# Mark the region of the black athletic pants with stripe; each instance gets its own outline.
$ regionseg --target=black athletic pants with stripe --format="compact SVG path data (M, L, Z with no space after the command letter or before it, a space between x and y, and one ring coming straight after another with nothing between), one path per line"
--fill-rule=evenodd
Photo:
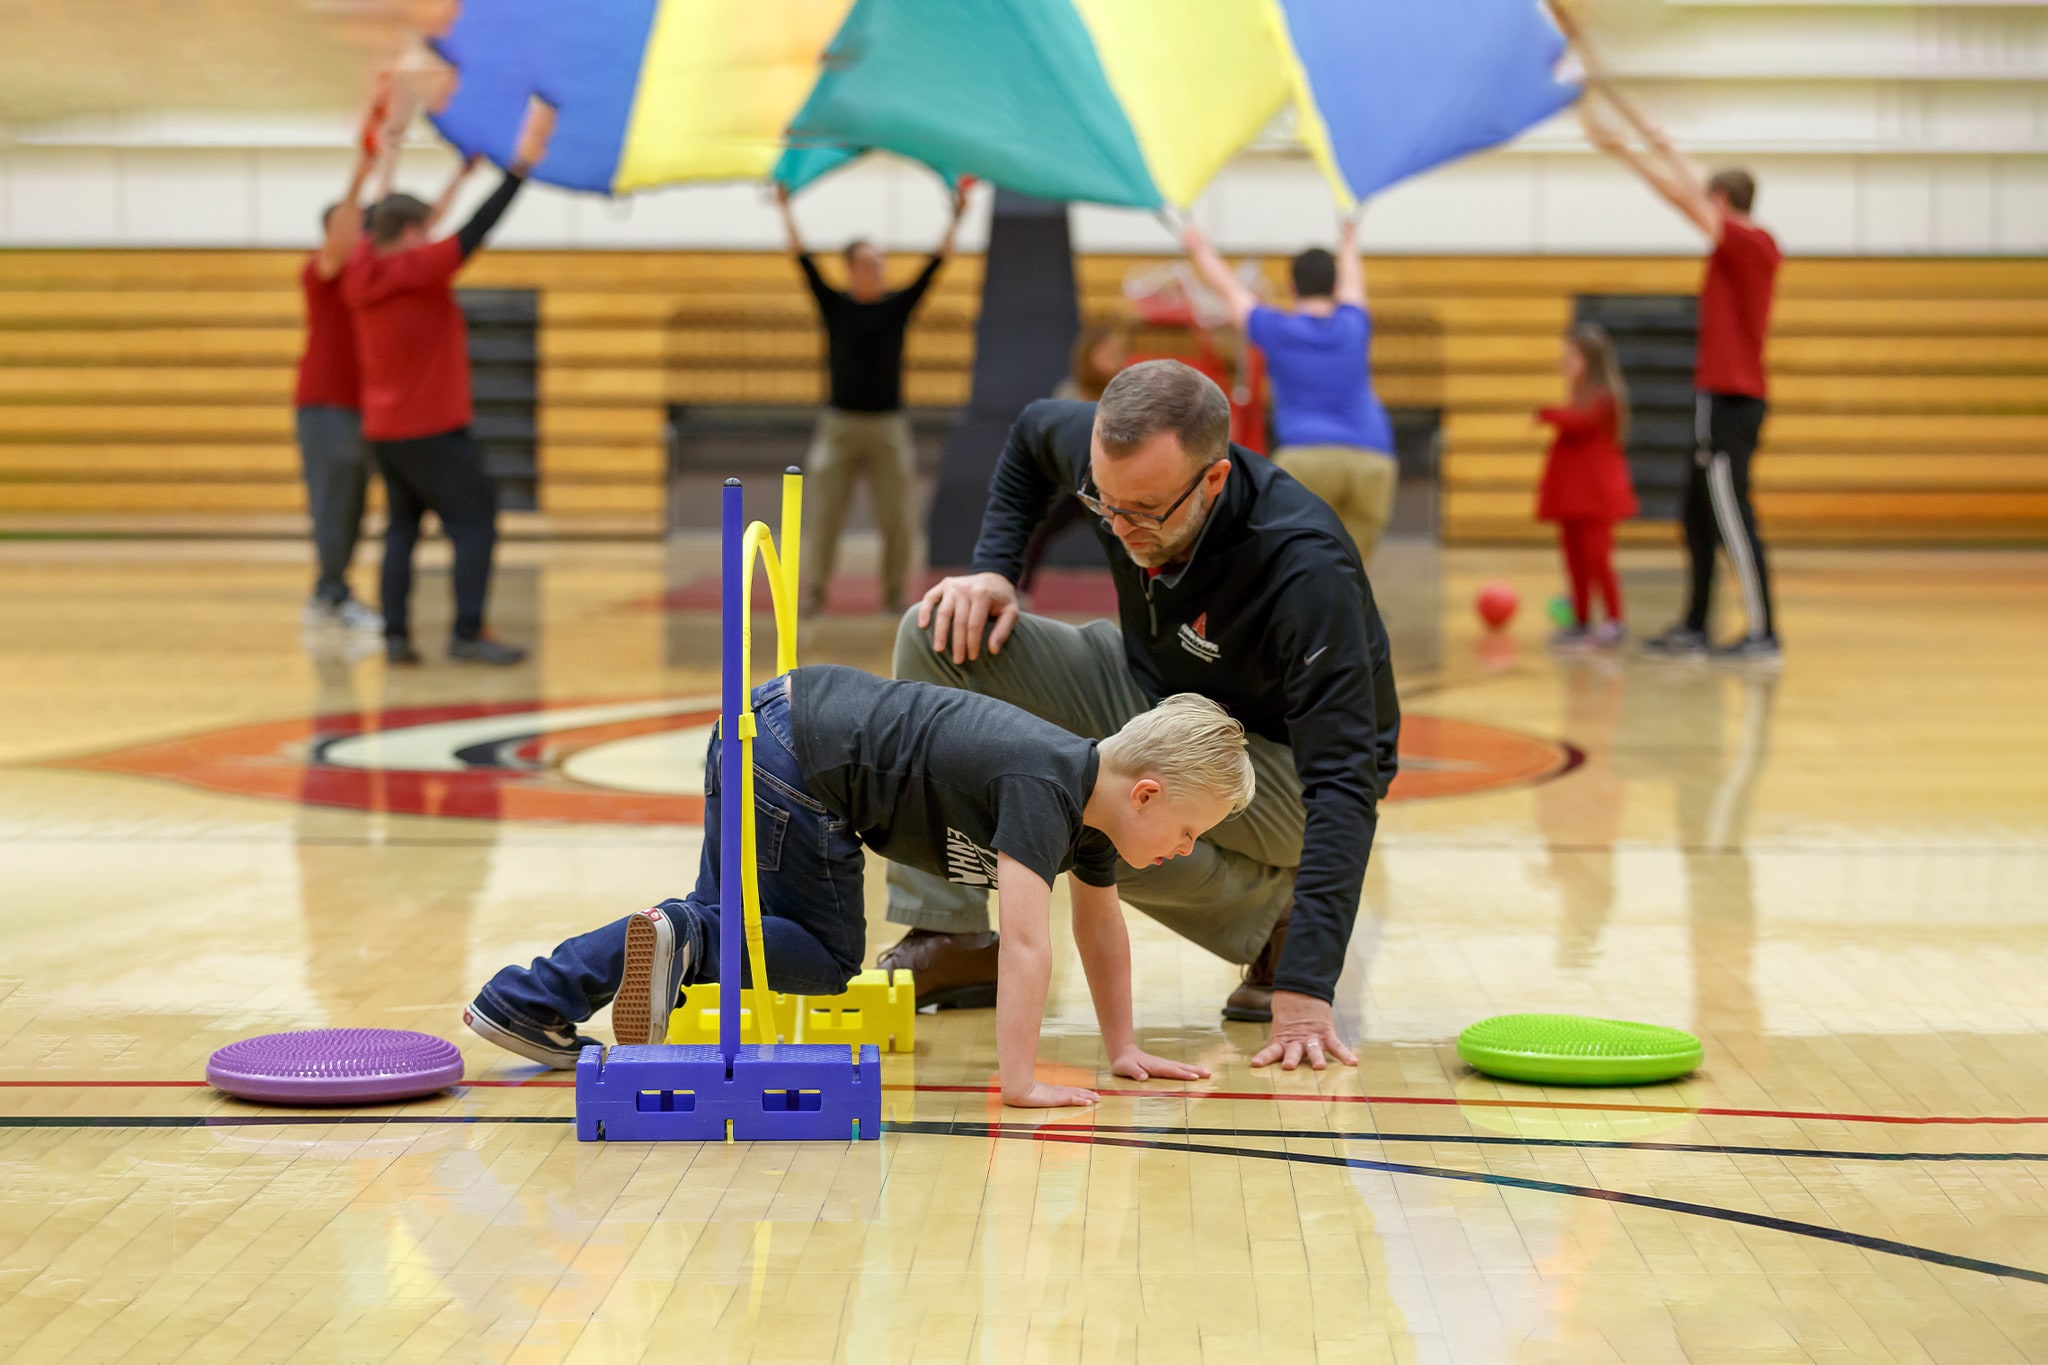
M1766 552L1758 533L1750 496L1750 470L1767 410L1764 400L1748 396L1701 392L1696 395L1695 428L1697 448L1682 506L1682 522L1690 563L1690 599L1684 624L1692 630L1706 632L1710 618L1717 546L1726 550L1743 599L1749 638L1775 637L1772 602Z

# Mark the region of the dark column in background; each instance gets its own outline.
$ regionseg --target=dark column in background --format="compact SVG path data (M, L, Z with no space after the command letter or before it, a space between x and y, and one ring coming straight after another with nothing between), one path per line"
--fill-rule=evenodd
M537 420L538 291L509 289L461 289L456 293L467 322L474 411L471 432L483 446L488 470L497 485L500 510L534 510L538 507Z
M1693 372L1696 349L1697 301L1692 295L1586 295L1576 299L1575 319L1601 324L1612 336L1630 393L1632 418L1627 456L1644 520L1669 520L1677 517L1679 501L1688 479L1695 449Z
M962 568L970 564L992 475L1010 426L1027 403L1049 395L1068 371L1069 353L1080 324L1067 206L997 190L988 248L969 404L946 449L929 512L929 563L936 569Z

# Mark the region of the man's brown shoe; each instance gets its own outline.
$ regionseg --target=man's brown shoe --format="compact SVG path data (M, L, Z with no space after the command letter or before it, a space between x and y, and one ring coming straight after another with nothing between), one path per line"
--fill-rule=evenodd
M908 969L914 973L917 1007L958 1008L990 1008L996 1004L999 940L996 932L950 933L912 928L899 942L878 957L878 966L889 971Z
M1277 965L1286 936L1291 909L1284 913L1258 955L1245 969L1241 983L1229 996L1221 1010L1223 1018L1234 1021L1268 1023L1273 1019L1271 1004Z

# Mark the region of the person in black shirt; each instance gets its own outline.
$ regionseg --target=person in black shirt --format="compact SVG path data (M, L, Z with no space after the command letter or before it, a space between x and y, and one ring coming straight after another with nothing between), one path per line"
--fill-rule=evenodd
M915 461L908 419L901 408L904 336L912 315L951 253L965 204L964 190L955 193L952 218L945 236L917 278L904 290L886 290L886 259L872 243L857 240L844 249L849 289L840 292L827 284L800 239L786 187L777 187L790 252L802 269L827 335L829 397L807 458L808 493L816 510L807 515L806 613L822 609L856 476L867 479L882 538L881 580L885 609L899 615L903 609L913 540Z
M1033 1072L1050 970L1048 923L1052 880L1070 871L1075 936L1115 1075L1199 1080L1208 1072L1141 1052L1131 1031L1129 950L1116 888L1117 860L1154 866L1191 853L1200 835L1250 802L1254 781L1241 727L1205 698L1171 697L1100 742L1082 739L1002 702L955 689L881 679L845 667L798 668L756 689L754 759L759 876L768 985L777 991L830 995L844 990L864 959L863 848L969 886L997 888L1003 934L1003 983L997 1003L999 1059L1005 1103L1033 1107L1093 1103L1092 1091L1037 1083ZM696 890L561 944L546 958L498 972L465 1011L464 1022L482 1037L550 1067L571 1068L588 1040L575 1027L609 1002L619 1043L661 1042L680 986L718 980L720 909L719 741L714 732L707 758L704 845Z
M995 473L971 573L938 583L898 627L895 673L1006 699L1079 735L1106 734L1165 694L1190 691L1216 700L1248 729L1258 796L1241 818L1213 831L1187 860L1120 874L1122 897L1179 934L1248 969L1223 1009L1227 1018L1271 1023L1254 1065L1356 1060L1335 1029L1332 1002L1355 920L1378 807L1396 771L1399 710L1388 644L1357 549L1327 505L1271 463L1229 443L1229 403L1214 383L1180 362L1160 359L1123 369L1095 404L1043 400L1028 406L1013 427ZM921 1002L970 1003L999 978L1001 943L988 930L985 895L892 866L888 918L913 928L879 963L916 972ZM1077 626L1021 613L1014 585L1030 538L1057 497L1072 494L1091 512L1118 591L1120 621Z

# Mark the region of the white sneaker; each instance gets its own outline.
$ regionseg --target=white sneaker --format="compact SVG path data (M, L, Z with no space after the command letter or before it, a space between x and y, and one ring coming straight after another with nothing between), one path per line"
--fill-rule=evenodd
M308 628L336 628L383 633L384 619L379 612L352 598L334 604L317 598L308 601L302 613L303 624Z
M346 629L383 633L385 621L381 613L352 598L342 602L334 612L335 623Z

